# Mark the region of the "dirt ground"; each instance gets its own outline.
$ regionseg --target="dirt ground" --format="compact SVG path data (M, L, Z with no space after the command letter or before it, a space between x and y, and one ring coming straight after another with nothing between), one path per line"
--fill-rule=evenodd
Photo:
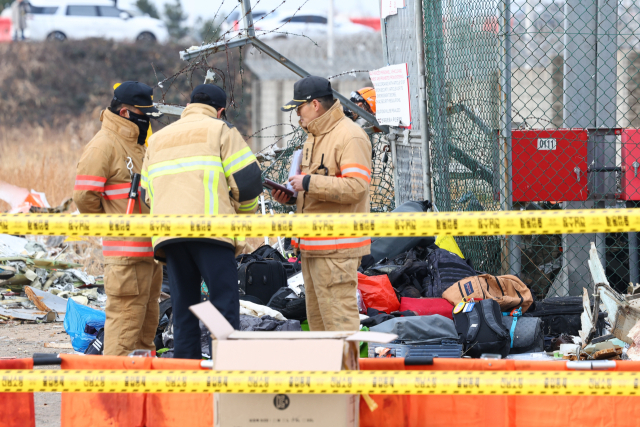
M73 353L72 349L63 349L45 348L43 343L70 343L69 337L65 332L61 322L42 324L21 324L17 322L10 322L6 324L0 324L0 358L21 358L30 357L35 353ZM35 399L36 427L60 427L60 410L61 398L60 393L35 393ZM57 369L60 367L44 366L35 369Z

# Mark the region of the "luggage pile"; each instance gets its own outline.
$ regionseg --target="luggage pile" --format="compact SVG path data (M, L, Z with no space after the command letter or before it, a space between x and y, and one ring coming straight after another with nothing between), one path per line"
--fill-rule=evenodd
M373 330L397 333L400 339L390 344L369 344L368 357L486 357L540 360L566 359L575 360L593 357L598 348L606 348L609 358L621 358L624 343L612 336L597 338L583 349L582 344L585 340L581 338L585 308L584 297L556 297L534 302L534 294L519 277L511 275L494 275L474 270L473 261L465 258L452 237L439 238L381 238L372 240L372 257L365 257L360 268L358 289L365 306L361 313L369 315L360 324ZM605 335L605 314L595 307L596 314L590 338ZM401 206L402 211L425 210L428 203L411 202L408 206ZM598 346L598 341L607 343Z
M483 260L466 259L453 237L432 237L372 238L371 255L363 258L358 275L357 299L362 329L398 334L398 339L391 343L362 345L361 357L402 357L414 364L424 363L428 357L502 358L540 360L627 357L623 349L631 340L614 331L605 321L607 313L600 312L600 297L558 297L535 301L534 295L521 278L511 275L494 275L474 269L474 261L481 266ZM241 329L253 331L278 331L307 330L305 292L299 258L286 256L280 241L277 249L266 244L253 252L237 256L240 301ZM161 305L160 323L156 345L170 348L173 340L170 299ZM409 202L396 209L402 212L423 211L432 206L427 202ZM208 356L207 333L203 331L203 356ZM640 287L631 294L630 298L640 298ZM640 326L634 331L640 349ZM203 299L207 298L206 287L203 283ZM611 300L625 300L612 294ZM585 319L590 319L592 326L585 326Z

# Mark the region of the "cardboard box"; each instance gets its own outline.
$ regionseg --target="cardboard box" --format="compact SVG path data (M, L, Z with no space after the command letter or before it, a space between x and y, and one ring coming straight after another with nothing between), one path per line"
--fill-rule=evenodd
M189 308L209 330L214 338L212 352L214 370L325 371L358 370L359 346L360 341L388 343L398 338L396 334L352 331L336 332L263 332L235 331L218 310L208 301ZM308 426L356 427L358 423L359 395L247 394L216 394L214 413L215 427L272 427L285 426L289 427Z

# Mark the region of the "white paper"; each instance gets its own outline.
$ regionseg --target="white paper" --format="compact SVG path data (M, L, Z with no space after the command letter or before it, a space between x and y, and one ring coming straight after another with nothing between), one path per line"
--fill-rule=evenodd
M301 174L302 149L294 151L292 158L291 167L289 173L289 178ZM287 180L286 188L294 192L293 197L297 197L298 193L297 190L296 192Z
M384 19L389 16L397 14L397 8L405 8L405 0L381 0L381 18Z
M288 287L292 289L295 293L299 297L304 286L304 281L303 277L302 272L301 272L289 278L288 279L287 284L288 282Z
M411 113L409 93L408 74L408 67L406 63L387 66L370 72L370 77L376 92L376 101L377 107L376 118L381 125L386 125L398 127L411 128Z

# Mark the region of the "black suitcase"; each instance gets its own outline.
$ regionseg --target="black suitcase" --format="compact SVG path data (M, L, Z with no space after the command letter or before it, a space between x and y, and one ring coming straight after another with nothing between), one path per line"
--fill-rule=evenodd
M266 305L274 294L282 287L287 286L287 276L284 267L280 261L270 260L252 260L245 264L241 265L238 271L239 286L242 295L248 295L257 298L261 301L261 305Z
M541 318L543 325L543 335L556 336L564 333L574 336L579 336L579 329L582 329L580 317L583 311L583 297L579 296L569 296L567 297L554 297L535 302L535 305L524 313L522 317L532 317Z
M502 322L502 314L499 304L494 300L486 299L475 303L471 312L461 312L454 315L455 326L461 341L464 346L464 354L474 358L478 358L483 354L499 354L504 358L509 354L510 348L510 337L509 332Z

